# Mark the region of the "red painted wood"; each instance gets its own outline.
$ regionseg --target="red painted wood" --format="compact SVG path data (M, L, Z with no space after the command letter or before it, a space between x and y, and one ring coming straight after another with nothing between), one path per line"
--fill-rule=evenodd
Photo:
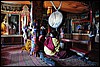
M70 48L70 50L75 50L77 52L87 54L89 52L87 51L76 48Z

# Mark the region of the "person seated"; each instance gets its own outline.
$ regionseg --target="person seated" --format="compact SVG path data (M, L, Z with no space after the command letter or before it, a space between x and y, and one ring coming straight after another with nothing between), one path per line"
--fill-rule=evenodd
M33 30L31 33L31 47L30 56L35 55L36 56L39 49L37 37L36 39L36 32Z
M36 37L33 37L32 41L31 39L31 46L30 57L32 55L36 56L39 49L39 46L38 46Z
M44 46L45 36L41 34L39 37L38 41L39 45L38 43L39 47L39 51L43 51L44 50Z
M51 31L50 37L47 38L44 43L44 50L45 54L49 56L53 56L59 58L65 58L67 53L65 52L67 51L63 51L60 46L60 41L58 39L58 32L57 31L53 31L52 33Z
M43 32L39 34L41 35L39 36L37 44L38 44L39 48L38 53L41 59L41 57L43 58L43 56L41 56L41 54L42 52L44 55L44 46L45 36Z
M44 43L46 35L46 29L43 24L40 24L41 28L40 26L40 34L38 39L39 51L40 53L41 51L44 52L43 49L44 51Z

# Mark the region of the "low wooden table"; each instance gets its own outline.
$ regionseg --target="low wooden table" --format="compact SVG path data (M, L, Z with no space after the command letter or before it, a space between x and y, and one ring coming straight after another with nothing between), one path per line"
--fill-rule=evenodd
M77 53L78 55L83 56L84 56L89 53L91 46L91 42L87 40L78 40L72 39L74 40L70 39L61 39L61 41L65 42L63 43L72 42L71 46L72 44L72 47L70 47L70 50ZM74 45L74 43L78 43L78 45L84 44L85 46L85 43L88 48L88 51L75 47L73 47Z

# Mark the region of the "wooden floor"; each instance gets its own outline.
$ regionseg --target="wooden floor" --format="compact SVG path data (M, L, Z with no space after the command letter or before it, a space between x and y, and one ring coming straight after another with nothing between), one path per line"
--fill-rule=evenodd
M21 48L20 50L21 46L16 46L16 48L12 48L11 46L9 47L8 45L7 47L3 47L3 49L1 49L1 62L2 60L1 65L4 66L50 66L44 62L43 63L43 59L42 61L39 57L29 56L29 54L25 51L24 50L22 54L21 52Z
M29 55L26 51L23 51L23 53L21 53L21 49L22 45L9 45L11 46L7 45L9 46L5 45L7 46L2 46L1 49L1 66L50 66L50 65L46 63L38 57L30 56ZM94 65L98 66L100 64L93 62L89 62L91 61L84 62L84 61L80 59L81 58L73 55L67 58L63 59L52 58L55 60L56 63L56 66L96 66Z

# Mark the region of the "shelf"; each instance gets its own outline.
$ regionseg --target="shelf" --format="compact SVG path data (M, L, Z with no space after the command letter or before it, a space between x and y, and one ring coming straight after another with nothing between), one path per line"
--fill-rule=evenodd
M10 45L14 44L18 45L16 44L24 44L24 40L22 35L2 35L1 38L1 45L6 45L10 44Z
M1 37L22 37L24 35L1 35Z

